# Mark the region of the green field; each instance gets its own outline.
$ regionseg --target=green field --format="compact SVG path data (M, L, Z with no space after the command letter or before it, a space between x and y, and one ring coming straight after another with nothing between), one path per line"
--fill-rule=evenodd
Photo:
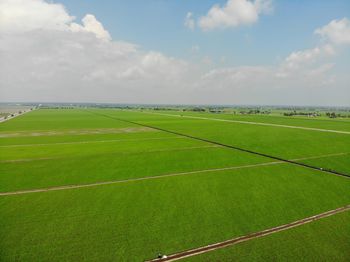
M225 260L230 261L260 261L258 260L270 261L349 261L349 256L350 244L349 240L350 226L350 212L338 214L333 217L329 217L320 221L273 235L267 236L265 238L257 239L235 246L219 250L185 260L183 261L221 261Z
M333 170L350 176L350 127L350 122L335 120L303 119L275 116L242 116L202 113L169 112L139 111L89 108L85 109L40 109L0 124L0 193L28 191L24 194L0 195L0 261L142 261L155 258L158 253L170 254L222 241L288 223L350 204L350 179L297 165L277 161L271 158L187 137L183 134L285 159ZM295 228L190 258L196 261L286 261L305 260L346 261L350 256L350 222L349 211ZM273 125L248 124L217 119L264 123ZM275 125L297 126L302 128L290 128ZM32 192L36 189L49 191L43 192ZM326 130L310 130L303 127ZM152 127L172 131L167 132Z

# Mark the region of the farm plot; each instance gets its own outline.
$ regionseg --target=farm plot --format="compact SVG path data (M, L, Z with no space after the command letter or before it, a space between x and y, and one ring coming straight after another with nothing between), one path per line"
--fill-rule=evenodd
M212 252L185 259L182 261L202 261L206 262L213 261L260 261L318 261L348 261L350 254L350 243L348 239L350 232L350 212L345 212L305 225L272 235L252 240L248 242L239 244Z
M1 138L0 194L0 261L116 261L142 261L154 258L158 252L169 254L218 242L288 223L350 204L350 179L345 178L247 153L157 130L125 133L99 133L71 134L71 130L83 130L131 128L140 128L135 124L119 121L109 116L190 132L216 138L210 121L182 119L116 110L91 110L85 110L63 110L39 110L2 124L0 133L25 132L66 132L55 135L6 137ZM230 126L227 130L223 125L216 130L218 139L226 140L235 135ZM230 256L229 253L214 255L224 261ZM339 249L339 257L346 256L345 250ZM323 244L334 245L331 239ZM17 195L7 194L19 191L23 192ZM47 120L48 126L40 128ZM35 189L50 189L44 192ZM291 152L296 155L302 152ZM349 241L347 234L344 239Z
M270 160L241 153L232 154L231 150L206 145L196 146L182 144L182 139L176 139L178 142L177 148L169 149L157 149L154 147L143 152L138 152L106 153L86 155L55 159L27 159L31 161L14 161L2 163L0 169L2 174L1 179L1 192L66 185L93 183L101 181L109 181L131 179L151 176L162 175L177 174L183 172L201 171L211 169L230 168L271 162Z
M223 113L217 114L213 113L197 112L159 111L159 113L167 115L178 115L194 117L224 120L235 122L236 121L246 122L260 124L266 124L286 126L285 128L292 127L300 127L322 129L326 130L345 131L350 131L350 123L348 119L331 119L304 117L291 117L271 115L249 115L233 114Z
M307 159L321 157L323 163L328 163L326 166L333 170L340 171L350 176L350 162L345 158L339 157L336 163L332 160L328 161L327 155L331 158L338 154L345 154L349 153L350 143L350 134L314 131L308 130L270 126L263 126L228 122L214 121L206 119L195 119L191 118L138 112L127 112L127 116L122 112L115 111L112 115L116 117L126 117L136 122L169 130L184 134L206 139L213 141L272 156L290 160L297 160L303 164ZM304 158L306 160L298 160Z
M0 133L9 131L22 132L24 131L31 132L49 130L55 131L62 130L73 129L71 130L94 128L92 129L103 128L121 128L130 126L131 125L120 122L112 121L100 116L92 116L83 111L78 109L74 110L66 110L44 109L39 109L24 115L17 119L12 120L2 124L0 127Z
M321 173L317 174L304 168L285 165L260 167L188 176L172 177L87 188L11 196L0 197L1 221L2 257L4 261L19 260L27 260L74 261L82 257L91 261L111 260L126 261L130 260L139 261L152 258L159 252L172 253L220 241L237 236L243 235L286 223L345 205L350 202L350 180Z
M2 153L0 157L1 167L0 187L2 192L71 185L140 178L150 176L175 174L185 172L234 167L271 162L269 159L240 152L236 152L214 145L150 129L145 133L141 127L106 118L110 123L102 121L105 127L118 126L123 126L122 130L127 129L135 132L122 132L110 134L98 134L86 132L88 124L85 123L85 135L72 135L69 121L62 120L60 131L64 130L65 134L59 133L56 129L41 131L43 135L39 138L31 135L33 131L8 131L9 128L1 133L11 134L22 133L19 137L12 136L0 138L3 143L0 147ZM92 121L101 117L89 113L73 111L73 114L84 114L83 121L85 121L85 114L92 117ZM51 111L51 118L61 117L61 111ZM33 123L30 128L35 129L40 128ZM95 130L94 125L90 123L90 130ZM41 116L40 110L38 111L37 115ZM80 130L74 127L74 131ZM22 121L23 117L17 121Z

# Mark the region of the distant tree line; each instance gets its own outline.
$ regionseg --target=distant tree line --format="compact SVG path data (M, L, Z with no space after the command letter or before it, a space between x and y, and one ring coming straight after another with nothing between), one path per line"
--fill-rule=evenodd
M163 107L156 107L151 109L154 109L152 110L167 111L178 111L178 109ZM140 108L143 109L149 109L147 108Z
M350 115L344 115L340 113L330 112L326 112L326 116L328 116L330 118L338 118L336 117L344 118L348 117L349 119Z
M41 106L40 109L75 109L78 107L70 106Z
M204 108L199 107L196 107L192 108L186 108L182 110L185 111L189 111L200 112L204 112L207 110Z
M255 109L251 109L247 111L241 111L238 113L243 114L250 114L248 115L253 114L270 114L271 112L267 110Z
M313 117L320 116L320 114L316 112L301 112L294 111L290 112L284 112L283 115L286 116L304 116Z

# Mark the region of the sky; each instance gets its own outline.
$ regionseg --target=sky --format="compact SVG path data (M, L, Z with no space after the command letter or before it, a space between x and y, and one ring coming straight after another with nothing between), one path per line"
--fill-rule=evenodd
M93 102L163 104L198 104L350 106L350 1L277 0L167 0L133 0L123 1L101 0L56 0L52 1L38 0L0 0L0 102Z

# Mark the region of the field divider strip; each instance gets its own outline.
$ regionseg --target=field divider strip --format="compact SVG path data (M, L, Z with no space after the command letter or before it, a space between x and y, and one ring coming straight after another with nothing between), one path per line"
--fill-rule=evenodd
M80 144L99 143L117 142L140 141L157 140L184 139L184 137L177 136L173 136L171 137L164 137L146 138L124 139L120 139L100 140L81 141L63 142L46 143L30 144L24 144L4 145L0 145L0 148L19 147L41 146L60 145Z
M66 190L80 188L93 187L114 184L130 182L134 182L146 180L159 179L163 178L180 176L196 174L225 171L240 169L257 167L262 166L267 166L286 163L282 161L275 161L273 162L267 162L256 164L245 165L239 166L232 166L228 167L199 170L175 173L146 177L134 178L122 180L118 180L99 182L89 184L71 185L61 186L46 188L31 189L18 191L6 192L0 192L0 196L5 196L25 194L34 193L53 191ZM321 155L316 158L328 157L326 156L344 155L349 153L338 153L336 154ZM292 159L295 161L301 159L305 160L310 159L314 159L317 157L308 157L310 158L304 157L306 158Z
M347 152L343 152L345 153L338 153L328 154L317 156L310 157L306 157L294 159L292 159L292 161L296 161L309 160L323 158L327 157L342 156L350 154Z
M197 248L191 249L170 255L166 257L162 258L158 258L150 260L147 260L147 262L157 262L174 261L182 259L189 257L198 255L219 249L234 245L254 239L269 235L286 230L300 226L327 217L340 213L345 212L350 210L350 204L342 207L324 212L319 214L298 220L294 221L290 223L271 228L253 233L235 238L220 242L212 244Z
M256 125L267 126L279 127L286 128L299 129L312 131L327 132L343 134L345 134L349 135L350 133L349 131L333 130L329 129L315 128L309 127L295 126L279 124L268 123L260 122L246 121L238 120L222 119L218 118L202 117L183 115L173 114L160 113L146 112L142 112L142 113L159 115L177 117L181 117L193 119L207 120L224 122L228 122L244 124ZM135 112L141 112L139 111L132 111Z
M33 130L29 131L5 132L0 132L0 138L26 137L55 136L60 136L69 135L73 136L78 135L92 135L115 134L125 134L145 132L153 131L156 129L146 128L145 127L139 128L129 128L125 127L123 128L101 128L95 129L97 128L91 129L93 128L85 129L79 129L57 130L34 131Z
M170 130L150 125L140 123L128 120L118 118L113 116L107 115L100 113L88 111L92 114L100 115L112 119L119 121L128 123L145 127L177 135L182 136L196 140L205 142L218 145L224 147L232 149L239 151L248 153L280 161L299 166L314 170L315 170L330 174L349 178L350 175L340 172L315 166L286 159L280 157L274 156L259 152L257 152L247 149L218 142L207 139L185 134ZM141 111L137 113L142 113Z
M161 175L144 177L137 178L133 178L121 180L115 180L111 181L99 182L87 184L69 185L53 187L45 188L33 189L17 191L7 192L0 192L0 196L20 195L23 194L36 193L52 191L58 191L63 190L83 188L100 186L105 185L117 184L122 183L142 181L147 180L160 179L170 177L182 176L187 175L205 173L221 171L240 169L247 168L262 166L265 166L284 163L280 161L278 162L268 162L256 164L247 165L239 166L235 166L220 168L207 169L203 170L199 170L184 172L174 173Z
M0 192L0 196L18 195L22 194L37 193L50 191L54 191L72 189L86 187L92 187L106 185L122 183L129 182L133 182L145 180L158 179L162 178L188 175L204 173L217 172L228 170L232 170L239 169L256 167L261 166L267 166L279 164L283 164L283 161L277 161L273 162L268 162L257 164L246 165L240 166L233 166L227 167L198 170L176 173L154 176L144 177L127 179L123 180L115 180L111 181L99 182L89 184L73 185L62 186L46 188L31 189L18 191L6 192ZM334 154L321 155L316 157L308 157L293 159L293 161L312 159L327 157L332 156L346 155L350 153L336 153Z
M216 148L222 147L218 145L207 145L205 146L194 146L186 147L170 148L161 149L149 150L134 152L126 152L128 153L122 152L113 152L98 154L90 154L85 156L89 156L104 155L109 154L121 154L126 155L124 154L142 153L146 154L149 153L166 152L181 151L197 149ZM37 161L46 160L61 159L65 159L68 157L66 156L58 156L56 157L52 157L32 158L12 159L4 160L0 160L0 163L11 163L26 162Z

